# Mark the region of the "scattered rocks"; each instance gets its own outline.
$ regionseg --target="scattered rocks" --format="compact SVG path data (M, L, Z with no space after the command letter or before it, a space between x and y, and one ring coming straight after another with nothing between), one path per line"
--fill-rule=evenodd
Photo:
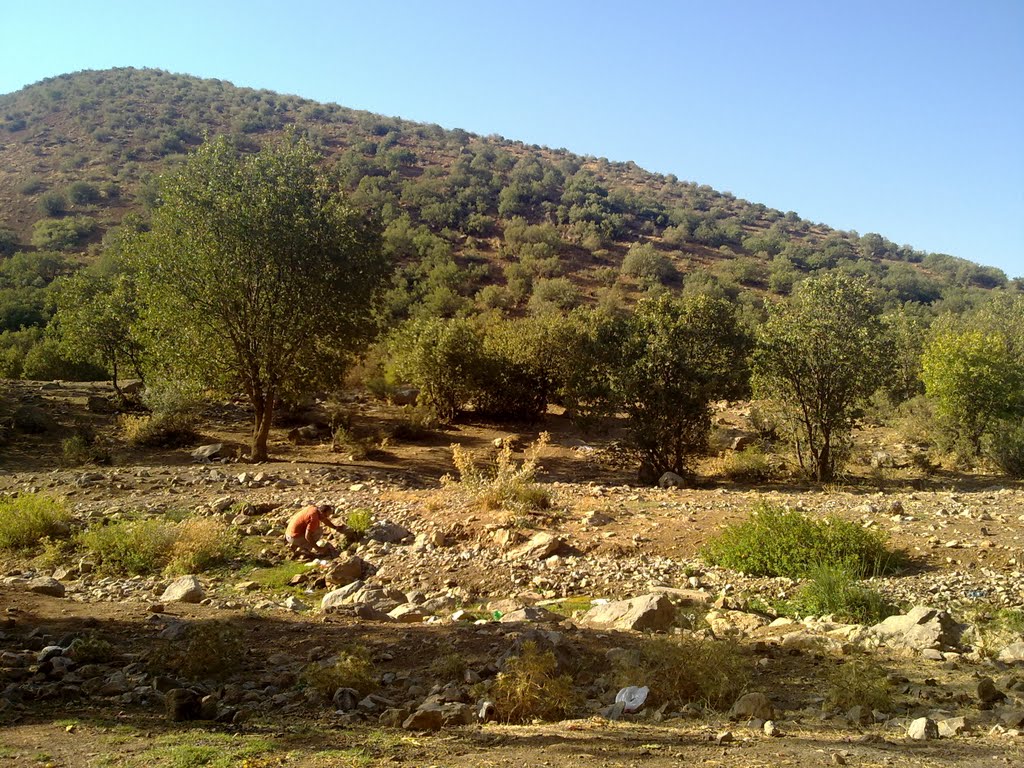
M977 696L981 704L990 707L995 703L1006 700L1006 695L997 689L994 681L989 677L984 677L979 680L976 690Z
M734 610L727 610L723 611L712 610L704 618L714 633L719 636L746 635L768 624L769 620L761 615Z

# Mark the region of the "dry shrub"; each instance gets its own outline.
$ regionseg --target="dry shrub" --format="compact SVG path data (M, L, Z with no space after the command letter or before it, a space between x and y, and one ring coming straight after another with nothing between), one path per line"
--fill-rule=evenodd
M499 717L507 722L526 722L534 719L547 720L558 720L569 714L576 705L578 700L570 675L555 675L557 663L552 651L540 652L535 642L529 641L523 643L521 655L507 659L505 668L497 677L492 692Z
M538 455L549 442L549 435L545 431L529 447L522 463L517 464L512 457L511 445L505 441L490 467L480 468L472 452L457 444L451 446L453 460L460 477L459 485L475 500L489 509L503 509L513 511L526 511L546 509L550 506L550 493L535 482ZM454 483L447 475L442 481L447 484Z
M451 652L437 657L431 665L429 670L432 675L442 680L449 681L454 681L461 680L467 668L465 659L459 653Z
M886 672L875 660L865 657L855 657L845 661L829 673L827 680L826 706L845 711L855 706L860 706L869 711L876 710L887 711L892 707L891 685Z
M731 480L743 482L756 482L769 479L772 475L772 468L761 446L751 445L739 451L730 451L720 460L720 473Z
M181 447L193 443L198 437L196 416L191 412L172 412L170 413L154 413L146 415L123 414L119 419L122 435L128 444L137 447Z
M197 573L230 560L237 551L237 538L228 526L222 522L211 518L190 518L177 524L177 535L170 552L167 570L173 573Z
M690 703L698 703L706 707L721 710L729 708L744 689L750 677L749 663L738 644L733 640L717 640L691 635L683 635L678 637L668 638L657 637L646 640L636 653L623 656L616 664L616 676L621 685L647 685L650 689L651 703L656 706L666 705L672 709L679 709Z
M378 687L378 675L372 660L369 650L361 646L351 646L340 650L333 664L313 663L306 667L302 674L302 682L309 687L314 689L329 700L339 688L351 688L364 695L371 693Z
M169 672L194 680L223 678L235 671L241 666L246 647L242 632L233 625L218 621L192 623L187 629L183 638L165 653L158 665Z

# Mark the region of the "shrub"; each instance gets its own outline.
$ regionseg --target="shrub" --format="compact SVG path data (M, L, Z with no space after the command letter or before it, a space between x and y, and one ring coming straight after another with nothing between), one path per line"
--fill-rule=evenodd
M853 573L862 577L892 572L901 564L901 556L887 548L883 534L837 518L814 520L800 513L767 503L759 503L746 521L729 526L703 548L703 556L711 564L729 568L756 576L786 576L796 578L806 578L820 563L846 563Z
M145 575L160 572L167 564L177 536L177 527L172 523L159 520L121 521L91 528L81 535L80 542L98 561L99 568L110 573Z
M78 216L67 219L43 219L34 223L31 241L32 245L38 248L63 250L77 246L96 231L97 225L95 219L89 217Z
M22 494L16 497L0 498L0 549L23 549L35 546L45 538L66 536L69 530L70 514L65 501L40 494Z
M346 521L346 526L356 534L363 535L367 533L372 525L373 521L372 513L366 509L357 509L349 512Z
M656 637L646 640L636 653L623 655L616 664L616 676L621 685L634 685L640 680L650 687L651 703L657 706L666 704L676 710L689 703L698 703L714 709L727 709L746 686L750 675L749 664L740 647L734 640L714 640L691 635L683 635L675 638Z
M229 560L236 554L238 547L237 539L227 525L220 521L210 518L189 518L177 524L176 537L170 552L166 570L172 573L184 574L201 572Z
M1018 479L1024 478L1024 424L1007 420L999 420L982 439L982 452L997 468L1010 477Z
M530 446L522 463L518 465L513 459L510 445L506 440L490 468L483 469L478 466L472 452L455 443L451 446L453 461L460 476L460 486L488 509L502 509L514 511L526 511L549 508L550 496L546 490L535 483L538 455L548 443L550 436L545 432ZM444 481L451 482L451 478L446 477Z
M98 188L92 184L83 181L79 181L71 184L68 189L68 197L74 205L85 205L96 202L100 199L100 192Z
M18 186L18 192L23 195L32 195L43 191L47 185L43 178L36 176L31 176Z
M431 410L423 406L404 406L402 419L391 428L391 435L394 439L403 440L413 440L422 439L429 436L440 427L440 423Z
M431 675L444 681L461 681L467 667L465 659L456 652L450 652L436 658L432 663L429 670Z
M98 447L86 434L76 434L63 440L61 444L63 462L71 466L93 463L100 464L109 462L110 457L108 452Z
M677 277L676 269L669 258L656 250L651 243L634 243L628 251L621 265L621 271L623 275L636 278L642 283L666 283Z
M194 680L223 678L240 667L246 650L246 645L241 630L227 623L218 621L195 622L188 627L182 640L177 643L165 655L161 666L168 671Z
M52 191L41 196L39 200L38 205L40 212L47 216L58 216L66 212L67 208L67 199L63 193L56 191Z
M843 619L864 624L875 624L899 612L897 607L887 602L883 596L876 591L863 585L858 578L854 568L845 563L821 563L811 569L808 581L801 587L795 603L804 612L811 615L833 614Z
M189 413L180 412L178 413L157 413L142 415L124 414L119 419L119 425L123 436L130 446L163 447L169 448L185 446L194 442L198 437L196 417Z
M18 238L16 233L11 229L4 227L0 227L0 256L11 256L15 251L18 244Z
M1024 609L996 608L989 603L978 603L964 609L964 619L972 625L974 636L970 641L984 656L993 657L1006 646L1020 639L1024 634Z
M507 660L504 670L498 674L492 691L498 715L503 721L519 723L535 719L552 720L567 716L575 706L577 698L574 691L572 678L568 675L556 675L557 662L552 651L540 652L535 642L529 641L523 643L521 655Z
M863 657L855 657L845 661L827 676L826 689L826 706L845 711L855 706L863 707L867 711L877 710L886 711L892 707L891 685L884 669L871 659Z
M67 651L68 655L80 664L100 664L107 663L113 660L115 656L113 644L94 633L88 633L73 640Z
M303 671L301 679L304 684L316 690L324 697L330 699L339 688L351 688L362 694L369 694L378 687L378 676L369 652L364 646L351 646L341 650L332 664L313 663Z
M731 451L723 458L721 471L724 476L733 480L745 482L754 482L768 479L772 473L771 467L764 452L759 446L751 445L739 451Z

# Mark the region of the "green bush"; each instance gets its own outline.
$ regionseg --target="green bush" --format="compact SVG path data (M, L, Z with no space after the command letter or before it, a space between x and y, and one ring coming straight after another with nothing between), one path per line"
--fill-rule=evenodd
M40 494L22 494L16 497L0 498L0 549L23 549L39 545L46 536L55 538L67 535L71 517L66 502Z
M11 229L4 227L0 227L0 256L11 256L15 251L18 244L18 238L16 233Z
M772 469L762 448L756 445L750 445L739 451L731 451L723 458L721 466L721 473L729 479L744 482L754 482L766 480L772 475Z
M77 216L72 218L62 219L43 219L35 223L31 240L33 247L62 250L78 246L98 229L95 219L89 217Z
M806 578L822 563L846 563L855 575L865 577L892 572L902 564L899 554L888 549L882 534L834 517L816 521L801 513L767 503L759 503L746 521L729 526L704 547L702 554L710 564L729 568L756 576L786 576L794 578Z
M714 709L724 709L729 707L746 686L750 676L750 665L740 646L733 640L713 640L690 635L669 638L656 637L646 640L636 653L623 655L616 663L616 677L621 685L634 685L641 681L650 688L650 703L656 707L667 704L671 709L678 709L689 703L698 703Z
M876 591L864 585L858 578L855 568L843 563L821 563L811 569L807 581L801 588L796 599L796 604L804 614L817 615L833 614L842 619L863 624L875 624L899 612L898 607L886 601L884 597Z
M665 255L657 251L651 243L633 243L622 262L621 269L622 274L636 279L642 283L666 283L677 277L677 272L671 260Z
M119 521L103 526L92 527L79 536L79 542L98 562L99 569L109 573L147 575L164 571L176 574L201 572L213 566L227 561L236 554L238 546L237 539L226 525L218 521L205 518L191 518L178 523L162 520Z
M47 216L58 216L66 212L67 208L67 199L63 193L57 191L53 191L45 194L40 197L38 204L40 212Z
M246 644L241 630L230 624L218 621L195 622L187 628L184 638L158 660L155 665L175 675L181 674L187 679L195 680L224 678L241 666L246 650Z
M530 721L534 719L553 720L566 716L575 707L577 699L570 675L556 675L557 663L552 651L541 652L533 641L528 641L523 644L522 654L507 660L504 670L498 674L492 692L499 718L506 722L518 723Z
M1007 420L1000 420L989 429L982 439L982 452L996 467L1011 478L1020 479L1024 478L1024 424Z
M346 519L346 526L352 531L357 534L362 535L368 532L373 522L372 513L367 509L357 509L349 512Z
M98 201L101 197L99 189L92 184L83 181L79 181L71 184L68 189L68 197L74 205L87 205Z
M460 476L460 486L474 499L489 509L503 509L513 511L527 511L545 509L550 506L550 495L546 489L534 482L539 452L547 445L549 438L547 433L542 433L536 442L531 445L523 462L518 465L512 457L511 446L505 442L490 468L479 467L472 453L458 444L452 444L453 461ZM450 483L451 479L446 476L441 482Z

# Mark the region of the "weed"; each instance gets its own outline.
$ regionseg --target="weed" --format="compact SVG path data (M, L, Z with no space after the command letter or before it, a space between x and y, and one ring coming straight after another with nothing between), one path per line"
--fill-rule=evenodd
M616 664L616 677L622 685L636 685L639 681L650 687L652 704L678 709L689 703L699 703L707 707L720 710L728 708L744 689L749 679L749 664L739 645L734 640L714 640L693 635L682 635L677 637L656 637L646 640L636 654L623 656Z
M79 664L87 664L92 663L101 664L110 662L115 658L114 649L111 643L94 633L89 633L73 640L68 650L68 654Z
M270 589L286 589L291 586L291 579L298 575L303 575L309 572L309 565L300 561L287 561L277 566L255 570L250 574L249 578L263 587Z
M460 681L467 668L464 658L455 652L450 652L436 658L429 668L432 675L442 680L449 681Z
M85 434L76 434L63 440L61 444L63 462L69 466L77 466L85 464L105 464L110 462L109 452L100 448Z
M23 549L39 545L45 537L61 538L68 535L71 517L65 501L40 494L22 494L16 497L0 498L0 549Z
M899 612L897 607L887 602L880 593L862 584L857 576L856 567L846 563L820 563L812 568L808 575L809 579L800 589L795 604L805 613L813 615L834 614L843 619L865 624L874 624Z
M525 511L547 509L550 505L550 495L548 491L534 482L538 455L549 442L549 435L545 432L527 449L525 461L518 465L512 458L511 444L505 442L496 457L492 467L485 469L478 467L473 453L455 443L451 446L453 460L460 477L460 486L488 509L504 509L512 511ZM454 481L447 476L441 481L449 484Z
M188 627L182 640L166 651L156 663L157 666L193 680L212 679L222 679L239 668L245 653L245 645L242 632L232 625L218 621L195 622Z
M760 446L752 445L738 451L730 451L721 461L721 473L726 477L735 481L748 482L762 481L770 478L772 474L772 469L764 452Z
M568 675L555 676L557 662L552 651L540 652L534 642L528 641L523 644L521 655L507 660L504 670L497 676L492 692L499 716L506 722L525 722L535 719L552 720L567 716L576 705L577 701L572 678Z
M551 612L571 618L580 612L585 612L591 608L593 604L592 598L588 597L570 597L544 606Z
M381 457L387 445L388 439L369 436L359 436L350 428L343 425L335 428L332 440L331 450L335 452L348 453L352 461L362 461Z
M806 577L819 563L847 563L856 575L863 577L892 572L901 565L901 556L887 548L883 535L838 518L815 520L795 511L766 503L759 503L746 521L728 527L704 547L702 554L709 563L758 576L786 576L796 578Z
M178 523L175 539L166 568L170 573L197 573L227 561L237 553L238 547L237 539L226 524L211 518L191 518Z
M830 672L827 678L826 706L844 711L858 705L868 711L875 710L887 711L892 707L891 684L884 669L872 659L864 657L855 657L847 660Z
M406 440L411 441L427 438L440 427L440 423L432 411L424 406L406 406L403 410L403 418L394 425L391 430L391 438L398 440Z
M1024 609L996 608L986 603L979 603L964 609L965 619L972 625L975 636L974 644L983 655L993 657L1003 648L1024 636Z
M378 685L378 676L369 652L364 646L350 646L340 651L333 664L314 663L305 668L301 680L308 686L316 690L329 700L339 688L351 688L365 695L376 689Z
M198 436L196 415L191 412L173 412L169 413L154 413L146 415L123 414L119 419L122 435L129 445L149 447L179 447L188 445L194 442Z
M352 531L361 536L366 534L372 526L373 520L372 513L366 509L357 509L349 512L346 519L346 526Z

